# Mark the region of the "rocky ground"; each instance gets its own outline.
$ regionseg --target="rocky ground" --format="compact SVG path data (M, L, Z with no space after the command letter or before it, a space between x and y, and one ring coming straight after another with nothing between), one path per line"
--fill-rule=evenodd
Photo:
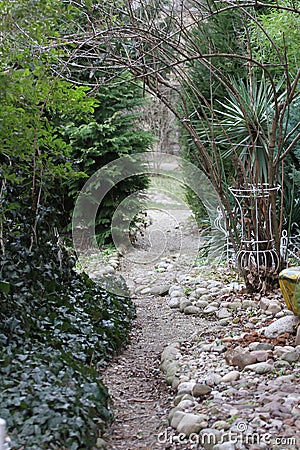
M205 317L216 325L213 331L201 330L188 341L180 341L168 346L162 354L162 369L166 375L166 381L174 391L173 407L169 413L170 433L176 440L176 435L189 436L186 448L239 449L266 449L300 448L300 389L299 385L300 369L300 346L295 333L295 326L298 321L284 306L279 293L253 298L244 293L242 287L232 283L217 282L208 278L188 276L189 279L171 287L170 292L169 305L173 308L178 308L186 315L194 314L201 317ZM193 440L203 445L193 447ZM217 445L210 445L209 438Z
M163 244L160 237L146 247L148 252L146 261L112 257L104 269L108 272L118 271L125 277L138 311L132 333L131 344L106 369L102 375L112 397L115 420L111 427L98 443L108 449L210 449L215 450L300 449L300 341L296 331L297 319L286 308L279 290L270 294L249 296L233 270L224 265L203 265L203 261L194 261L192 257L199 242L196 226L188 219L189 211L171 211L175 223L161 219L160 213L152 211L152 227L157 223L164 238L171 233L173 238ZM101 271L96 261L88 263L91 276L97 277ZM142 252L141 247L137 246L135 252ZM179 250L178 239L183 243Z

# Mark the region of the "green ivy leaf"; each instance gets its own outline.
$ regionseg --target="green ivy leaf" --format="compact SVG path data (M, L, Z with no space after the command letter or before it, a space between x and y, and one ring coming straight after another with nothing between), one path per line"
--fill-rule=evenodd
M0 280L0 291L4 293L5 294L9 294L10 290L10 283Z

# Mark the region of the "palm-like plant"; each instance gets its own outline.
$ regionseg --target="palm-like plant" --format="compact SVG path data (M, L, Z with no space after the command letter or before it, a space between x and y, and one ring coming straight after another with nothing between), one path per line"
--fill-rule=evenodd
M236 241L237 262L250 290L263 285L263 280L272 282L280 266L280 233L282 216L277 213L279 203L277 199L279 180L280 157L284 149L282 142L284 142L283 136L286 131L288 116L280 113L280 108L284 109L286 93L282 88L282 83L275 87L263 76L259 79L254 74L245 79L235 79L230 76L227 96L222 100L216 100L218 107L212 108L208 105L206 109L202 108L205 117L198 129L199 138L211 149L212 161L218 157L224 166L227 160L231 162L231 171L226 175L223 171L223 181L232 185L229 189L237 201L238 205L228 216L228 227L232 227L233 231L232 235ZM281 100L283 106L279 107Z
M270 135L272 131L272 117L274 113L274 106L273 95L271 86L267 84L264 78L258 82L255 77L245 82L242 80L231 80L234 91L229 92L229 95L224 102L219 102L223 109L215 112L219 115L220 131L219 145L225 146L224 157L230 157L233 152L239 157L245 169L245 187L248 182L257 184L268 183L268 167Z
M260 284L261 275L272 277L280 267L280 260L279 247L282 216L276 214L276 199L278 190L280 157L285 148L281 143L288 124L288 114L280 116L278 103L286 97L286 92L281 92L282 83L275 88L276 102L274 100L274 88L263 76L259 81L255 76L251 76L247 81L231 79L227 98L222 101L218 101L220 108L212 111L213 126L202 131L201 136L207 140L214 140L214 144L220 148L221 158L232 159L235 173L233 178L231 191L237 200L239 207L234 215L238 216L240 239L239 244L238 261L239 267L249 284Z

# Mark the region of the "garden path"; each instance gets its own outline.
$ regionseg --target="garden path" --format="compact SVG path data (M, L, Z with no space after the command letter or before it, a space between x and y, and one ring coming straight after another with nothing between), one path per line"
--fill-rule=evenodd
M168 413L172 405L172 396L160 369L160 356L165 347L172 342L187 340L200 329L206 326L206 321L200 317L183 315L177 310L170 309L164 295L160 295L160 291L166 289L183 276L189 272L196 256L200 240L197 226L192 218L192 213L185 201L183 188L180 181L163 176L154 176L147 194L148 202L146 209L149 223L143 235L138 233L136 243L121 259L118 272L125 280L131 292L131 297L135 305L137 316L133 323L129 344L104 370L101 376L109 390L115 420L104 437L106 442L105 448L112 450L164 449L173 447L159 441L159 434L165 432L168 426ZM179 169L176 160L168 159L160 164L159 169L175 174ZM97 277L96 265L88 264L86 268L92 277ZM102 277L103 263L98 275ZM157 289L158 293L151 291Z
M112 398L115 421L104 437L106 450L172 449L183 450L202 449L217 450L300 449L300 339L295 338L296 319L287 309L279 290L264 294L248 295L239 279L233 279L233 272L225 266L201 266L193 264L199 241L197 229L189 217L191 212L165 200L165 209L149 210L152 221L145 234L122 260L120 270L131 290L137 313L132 330L130 344L111 363L104 371L103 378ZM170 360L163 360L168 376L161 371L161 355L168 345L176 343L176 348L168 348ZM222 442L213 446L204 442L205 432ZM200 439L199 445L190 439L190 434ZM223 442L229 432L232 442ZM166 375L172 386L172 390L166 385ZM236 444L236 439L242 439L243 445ZM175 369L176 373L170 373L171 363ZM181 393L187 394L183 399Z
M113 450L161 449L172 448L160 438L168 427L167 416L171 407L172 397L160 370L160 356L165 347L170 343L188 339L195 333L207 325L204 319L194 316L183 315L177 310L171 310L166 301L164 295L152 294L151 289L162 291L174 282L176 278L188 272L196 249L199 243L199 237L195 226L190 218L192 212L187 209L173 209L177 206L169 198L164 210L150 210L149 215L152 220L144 238L145 243L154 232L153 245L147 248L145 260L150 262L142 264L143 252L140 247L133 251L131 255L125 259L122 265L121 272L134 293L132 297L136 307L137 317L134 321L130 345L112 362L103 375L103 381L108 388L113 401L115 420L108 433L107 448ZM159 265L168 267L168 258L176 263L168 270L160 272ZM181 256L178 241L184 246ZM167 201L160 196L156 200Z

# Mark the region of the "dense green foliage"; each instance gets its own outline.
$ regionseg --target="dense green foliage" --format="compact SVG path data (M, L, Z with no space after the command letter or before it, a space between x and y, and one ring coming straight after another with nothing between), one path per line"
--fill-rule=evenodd
M20 211L27 206L27 213L31 216L33 231L35 227L35 221L40 219L41 211L45 208L52 208L53 216L49 217L52 227L58 225L59 221L58 211L62 211L64 200L63 182L71 177L77 178L78 174L72 169L71 148L62 134L62 120L68 114L69 119L75 115L77 119L83 116L89 116L93 110L93 99L86 98L86 89L80 87L74 88L68 83L61 80L51 78L43 68L39 68L32 71L28 68L9 69L0 75L0 99L1 103L0 118L0 132L2 143L1 156L2 200L1 223L6 221L6 210Z
M297 144L286 158L284 169L284 199L287 216L285 227L288 231L298 235L300 231L300 143L298 142ZM298 99L293 105L289 112L288 125L288 130L290 133L299 122L300 112L300 100ZM288 145L295 136L296 132L292 133L288 143Z
M64 226L69 233L73 207L80 190L89 177L106 164L122 156L147 151L152 141L151 134L142 130L138 124L138 108L143 102L142 91L139 85L131 83L130 78L111 89L103 84L96 89L82 86L89 84L90 70L82 69L81 73L76 73L77 83L74 85L63 80L58 70L58 76L53 76L56 64L61 64L61 57L65 54L56 50L61 28L65 34L66 29L73 30L78 20L83 26L86 19L84 8L77 8L76 5L47 0L41 4L34 2L31 21L26 20L27 2L1 2L6 14L4 24L4 37L0 50L3 56L0 84L1 89L0 100L4 106L0 113L0 134L4 143L1 160L5 169L5 177L15 177L15 165L20 166L21 171L27 171L27 188L31 183L32 208L36 211L38 203L49 200L56 211L60 213L60 232ZM96 229L98 241L102 244L110 239L110 223L115 210L120 202L129 195L137 190L146 188L148 180L144 177L134 177L114 187L103 201L99 210ZM48 50L42 53L41 49L54 39L56 44ZM18 27L15 26L14 17L19 17ZM87 62L82 60L82 67Z
M284 91L287 87L287 82L293 82L299 68L300 53L299 49L300 29L300 20L299 15L295 14L288 10L283 9L281 10L266 8L261 11L257 18L257 23L252 25L251 30L251 40L253 48L253 52L258 59L269 62L270 71L278 83L280 91ZM298 233L300 220L300 205L299 201L300 187L300 176L299 141L291 151L285 160L283 168L284 174L280 170L279 184L283 185L283 192L285 215L286 216L284 226L289 232ZM289 134L299 123L299 87L298 90L298 96L285 115L285 120L283 125ZM298 0L286 0L284 3L286 7L295 8L300 8L300 3ZM282 67L287 66L289 80L286 78L282 79ZM297 135L296 130L286 144L285 149Z
M243 57L250 53L253 59L267 65L270 74L273 78L279 101L286 88L286 81L282 77L282 66L288 64L291 83L298 69L299 51L299 16L287 10L257 7L248 15L238 9L225 11L212 16L204 23L195 27L195 42L201 53L209 53L215 56L205 64L195 61L190 64L189 71L191 83L185 90L190 94L191 111L198 102L197 113L193 115L194 127L209 153L214 160L219 160L218 172L224 189L237 184L243 185L245 173L251 184L267 183L269 174L269 148L275 108L273 85L257 64L244 63ZM298 178L297 173L299 169L298 147L294 146L284 165L284 176L278 174L278 184L283 182L286 223L297 223L299 219L298 192ZM297 115L298 105L291 105L285 116L282 129L290 131L300 121ZM184 156L193 162L197 161L197 148L191 138L183 134ZM205 210L196 197L188 191L187 199L201 224L206 217ZM280 153L282 142L276 141L275 155ZM299 2L286 1L286 7L299 6ZM216 3L212 0L207 2L213 8L217 8ZM237 164L237 156L243 164ZM278 202L279 209L283 206ZM203 162L199 161L200 168Z
M83 175L79 178L70 179L67 184L69 195L68 209L72 212L77 195L87 179L108 163L122 157L144 152L148 149L153 139L151 134L141 129L138 124L139 112L138 107L143 101L140 85L130 84L129 81L113 87L101 86L93 96L97 102L91 120L77 121L69 124L64 131L69 141L72 149L71 153L74 163L73 167ZM112 217L120 203L134 192L145 189L148 184L148 179L144 176L129 177L112 187L101 203L96 220L96 232L98 241L100 245L107 243L111 236L111 223ZM139 206L135 203L132 208ZM142 208L142 202L139 207Z
M282 70L282 66L286 64L289 70L289 75L294 78L299 68L300 53L299 44L300 37L299 18L297 15L286 9L279 10L268 8L264 8L257 18L259 26L255 22L251 29L251 38L254 54L262 61L268 61L271 69L274 74L278 73L280 81ZM286 7L295 8L299 8L300 4L299 0L287 0L284 2Z
M0 393L1 407L1 416L6 419L13 449L55 449L59 450L68 449L88 449L93 448L100 430L101 420L108 420L109 414L107 407L108 395L94 370L77 366L71 361L67 359L58 351L50 347L35 346L31 345L11 354L7 351L1 354L0 380L2 389Z
M1 134L3 141L1 156L1 179L0 244L1 248L0 287L1 388L0 393L1 405L0 416L6 419L14 448L39 449L57 448L88 449L94 447L99 431L99 421L111 418L107 392L100 380L97 368L125 342L134 311L128 298L120 298L108 294L86 277L77 275L73 270L75 261L63 248L56 232L62 222L66 181L83 176L73 169L71 148L64 135L62 126L64 117L80 120L83 115L87 119L93 112L94 100L86 97L86 89L73 87L64 81L50 79L42 69L32 71L21 69L2 72L0 82L5 89L1 89Z
M94 446L100 431L100 423L111 418L107 392L100 380L97 370L126 340L134 310L128 298L114 296L102 290L86 276L78 275L73 270L72 259L56 244L54 236L51 244L49 233L44 234L46 242L41 238L38 245L29 250L25 244L26 236L23 229L17 240L15 234L7 235L8 240L5 255L2 259L0 293L1 308L0 319L1 360L0 381L1 416L7 421L14 448L24 445L26 449L88 449Z
M80 15L69 3L46 0L42 2L30 2L30 13L28 1L1 1L0 5L4 13L2 40L0 46L1 57L0 78L0 134L2 146L0 153L0 342L0 417L6 419L13 448L86 450L94 448L103 424L111 419L108 393L99 376L99 368L104 368L108 358L126 342L134 310L129 298L109 294L86 276L74 271L75 259L65 249L59 235L70 219L75 198L81 185L93 172L107 162L121 155L146 149L150 138L133 126L135 99L139 94L138 88L125 88L111 92L104 88L94 95L89 87L75 85L53 74L49 67L60 67L62 54L55 47L43 53L42 48L51 38L58 42L60 29L65 31L69 18L73 28ZM123 188L123 192L131 192L133 185ZM145 180L141 180L139 186L145 186ZM110 207L109 218L114 213Z

